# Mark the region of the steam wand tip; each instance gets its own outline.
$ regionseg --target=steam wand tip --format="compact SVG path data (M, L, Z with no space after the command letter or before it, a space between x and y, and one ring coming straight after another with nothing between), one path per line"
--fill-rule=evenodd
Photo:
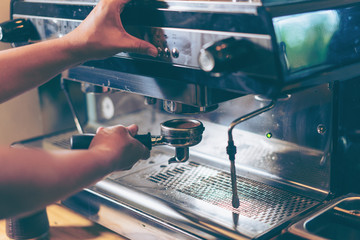
M234 212L232 214L233 217L234 229L236 229L238 225L239 219L239 214Z

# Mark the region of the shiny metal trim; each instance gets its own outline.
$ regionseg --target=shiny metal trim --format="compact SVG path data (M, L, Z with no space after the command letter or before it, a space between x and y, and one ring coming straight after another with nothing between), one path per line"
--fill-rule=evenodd
M166 63L179 67L183 67L195 69L199 69L198 54L206 43L222 40L231 36L237 39L246 39L270 51L272 47L271 42L271 36L263 34L235 33L225 32L221 31L201 30L160 27L141 27L134 30L132 26L129 26L128 31L131 35L133 29L136 34L139 28L141 33L150 35L148 40L157 46L161 50L166 48L178 51L179 55L177 57L165 56L160 56L154 59L145 57L143 55L121 52L115 55L117 57L131 59L144 59L151 61ZM36 25L43 40L56 37L60 37L70 32L80 24L82 20L77 20L58 18L33 16L18 14L14 14L14 17L19 18L25 18L33 20L34 25ZM53 29L45 29L45 25L54 25ZM168 39L160 41L157 39L162 39L164 35L168 36ZM38 18L40 22L36 22ZM143 36L136 36L141 38ZM50 21L49 23L45 21Z
M249 238L236 231L230 231L221 227L221 223L216 223L209 219L199 216L194 217L193 213L187 212L181 209L178 209L176 206L162 200L162 199L144 195L144 194L133 189L127 188L109 180L105 179L90 189L101 196L103 194L119 204L124 197L126 197L127 202L126 206L148 216L157 216L160 220L161 223L171 222L170 226L175 229L179 230L183 232L191 233L192 236L197 236L204 239L218 239L216 236L220 234L231 239L249 239ZM140 209L144 207L144 202L146 202L146 206L151 206L151 209Z
M265 40L271 40L271 35L261 34L242 33L238 32L231 32L217 31L196 29L181 29L177 28L161 27L148 27L152 29L165 30L184 32L189 32L205 34L210 34L228 36L238 37L245 38L253 38ZM70 19L66 18L46 17L32 15L14 14L12 15L16 18L24 18L43 19L47 20L68 21L81 23L82 21L83 20Z
M151 29L171 30L178 31L198 33L207 34L221 35L228 36L238 37L249 38L253 38L265 40L271 40L271 36L270 35L262 34L256 34L246 33L234 32L214 31L210 30L192 29L181 29L177 28L159 27L151 27Z
M307 223L308 223L321 215L334 208L338 205L345 201L358 200L359 202L360 198L360 195L358 194L351 193L344 196L339 197L324 205L324 207L307 217L292 225L287 229L288 232L297 236L301 237L302 239L323 240L327 240L327 238L324 238L317 235L308 231L306 228Z
M64 1L58 0L23 0L24 2L35 3L49 3L53 4L70 5L93 5L95 6L98 2L99 0L88 1L90 0L79 1L63 0Z
M87 192L93 195L87 199L98 206L99 210L97 214L93 215L89 212L81 212L84 216L93 221L105 226L123 236L133 239L145 239L150 237L162 240L191 239L193 240L198 239L202 239L197 237L160 220L145 213L140 210L122 203L115 199L90 189L85 189L84 192ZM109 189L112 189L118 191L122 191L116 186L105 186ZM64 201L62 204L74 210L78 210ZM120 219L123 221L114 221L114 219ZM126 227L122 227L121 224L126 224ZM209 235L207 239L212 239ZM143 236L142 238L138 236Z
M221 1L217 2L207 1L158 1L163 2L167 5L167 8L157 8L160 10L183 11L187 11L194 10L200 12L222 12L233 13L248 14L257 15L257 7L261 7L261 4L255 4L244 2L231 2Z
M166 6L166 8L160 7L156 9L163 10L168 10L175 11L173 10L184 11L195 10L201 12L225 12L238 13L253 14L257 14L257 7L263 6L262 5L261 1L257 2L252 1L246 2L221 1L167 1L159 0L154 2L155 4L158 3ZM92 0L76 1L66 0L62 1L56 0L24 0L24 2L35 3L48 3L66 5L86 5L95 6L98 2L98 0Z
M64 18L48 17L47 17L32 15L15 14L11 15L15 18L27 18L46 20L50 20L63 21L76 22L81 23L82 21L83 20L70 19Z
M63 78L74 81L86 81L95 84L125 91L164 100L171 100L186 104L197 106L210 106L219 102L229 100L229 96L223 94L214 99L213 97L217 92L213 89L189 83L180 82L169 79L156 78L121 72L110 71L101 69L95 69L90 67L78 66L63 73ZM168 87L164 87L164 82L165 84Z

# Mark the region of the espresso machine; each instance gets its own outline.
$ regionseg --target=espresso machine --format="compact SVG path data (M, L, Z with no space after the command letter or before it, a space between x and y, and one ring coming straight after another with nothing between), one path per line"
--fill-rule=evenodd
M131 34L155 44L159 53L156 58L123 52L104 60L90 61L70 69L38 89L46 135L17 142L13 146L38 147L48 149L69 149L75 135L93 134L99 126L138 124L141 134L169 138L168 123L181 122L175 129L183 132L182 124L195 123L196 141L190 145L163 139L166 144L151 145L151 159L138 162L131 170L114 173L62 202L67 207L129 239L357 239L360 235L360 163L358 158L360 149L359 125L360 119L360 5L359 1L305 0L183 1L162 0L134 0L128 4L121 15L125 29ZM12 0L11 5L11 22L2 24L2 40L12 42L14 47L63 36L77 27L96 4L98 0ZM194 135L188 129L186 137L193 139Z

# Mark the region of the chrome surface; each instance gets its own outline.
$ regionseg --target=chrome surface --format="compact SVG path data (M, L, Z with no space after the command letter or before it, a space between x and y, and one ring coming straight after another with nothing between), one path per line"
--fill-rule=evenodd
M165 142L169 145L175 147L175 156L169 159L169 163L184 162L189 159L189 147L194 146L200 143L204 129L205 129L203 125L200 121L191 119L171 119L160 124L161 134L164 138Z
M209 112L215 110L218 106L218 104L214 104L210 106L193 106L171 101L165 100L167 101L163 101L163 109L168 112L170 113L181 114L197 114Z
M266 48L270 49L271 47L270 37L266 35L257 34L235 33L219 32L208 30L208 31L185 29L150 27L130 27L127 30L134 35L141 38L145 36L148 41L152 42L163 51L167 48L170 51L177 51L179 56L175 57L169 54L164 54L155 59L150 59L143 56L125 53L120 53L116 55L117 57L128 58L144 58L151 61L163 62L191 68L199 68L198 55L193 53L201 52L200 51L203 45L210 42L221 40L230 36L240 39L247 39ZM13 18L28 18L35 26L39 26L38 31L42 40L62 37L77 27L81 22L80 20L66 19L51 17L30 16L19 14L14 14Z
M175 147L183 147L187 146L188 147L196 145L201 141L203 133L205 129L203 125L199 120L189 119L171 119L160 124L161 134L165 139L168 144Z
M360 217L358 213L360 210L360 195L350 194L338 198L328 203L321 209L317 211L295 224L289 227L288 232L302 239L309 239L320 240L331 239L335 240L346 239L358 239L360 236L360 232L359 228L360 224Z
M168 165L167 162L172 150L166 147L152 152L152 156L149 160L140 162L131 170L123 172L117 172L87 190L64 201L65 205L125 236L137 239L142 236L161 237L168 232L168 228L173 229L175 235L168 239L190 239L194 238L219 239L227 238L232 239L250 239L265 233L273 228L315 205L319 204L318 200L292 192L257 181L242 177L237 177L239 196L242 204L236 209L231 206L231 193L230 174L225 170L228 166L225 160L222 164L219 160L204 159L204 154L193 154L189 162ZM40 144L47 148L68 147L64 145L73 132L69 132L62 135L41 139ZM130 221L130 225L141 221L143 229L135 236L131 235L140 227L134 228L124 227L124 215L131 211L125 219L137 218ZM233 226L232 213L239 214L239 221L237 226ZM163 228L159 228L154 232L146 228L156 224L161 224ZM112 222L119 217L119 225ZM126 208L126 213L119 209ZM84 193L88 196L83 198Z
M72 115L74 120L75 125L79 134L83 134L84 133L82 125L80 122L76 112L74 106L72 99L71 99L67 85L67 83L62 79L61 78L60 84L65 96L67 101Z
M252 175L257 180L262 177L280 180L299 187L299 189L312 187L315 191L322 194L313 197L318 198L330 191L329 181L330 167L330 158L322 158L328 155L331 148L329 148L332 122L331 115L333 110L331 106L332 102L331 90L326 84L316 88L296 93L284 101L278 101L275 108L243 123L234 128L233 136L237 151L236 159L237 165L249 170L251 174L237 172L238 175ZM88 125L93 126L92 130L85 132L95 132L98 126L121 124L126 125L134 123L139 125L140 129L139 134L149 132L161 132L160 124L167 120L177 118L184 118L184 116L164 113L161 109L161 102L148 106L143 104L143 98L133 94L119 92L111 94L97 95L88 95L88 109L93 109L88 118ZM192 147L193 150L223 161L227 162L226 146L228 137L227 133L229 124L233 121L235 117L247 114L251 109L255 110L269 104L267 102L259 101L257 97L249 95L223 103L215 111L205 114L192 116L202 121L205 128L200 144ZM114 114L110 119L104 116L103 111L107 107L103 105L104 100L114 103ZM323 134L317 133L317 128L320 123L329 129ZM296 166L304 164L308 167L306 173Z
M162 100L169 100L183 104L194 106L190 112L194 114L194 109L197 111L207 112L207 109L213 110L216 106L216 104L241 96L236 93L227 92L222 90L211 88L201 85L190 84L182 82L174 81L170 79L156 78L135 74L130 74L122 72L97 69L93 67L84 66L76 67L76 70L70 70L63 73L65 79L76 81L81 81L86 80L88 82L102 86L116 89ZM181 107L181 111L185 110Z
M131 239L140 239L144 236L148 237L168 239L248 239L271 236L295 217L317 205L328 195L330 166L328 160L321 164L321 159L327 150L324 146L319 145L319 139L325 139L327 132L322 135L317 132L318 120L313 123L314 115L303 114L314 108L315 112L324 118L321 123L328 126L327 117L329 113L325 103L330 100L326 94L329 90L325 85L317 88L296 94L278 103L275 108L233 128L233 135L238 151L236 158L237 188L241 203L239 208L232 208L231 176L229 170L229 163L226 159L227 126L234 118L234 113L243 115L251 109L257 109L268 104L267 100L259 100L251 95L221 104L218 109L203 116L197 115L206 129L200 144L193 146L187 162L168 164L168 159L172 157L173 150L168 146L160 146L152 151L151 158L146 161L140 161L131 171L113 173L104 180L67 200L64 204L87 217ZM141 132L160 131L160 123L177 117L161 111L161 103L148 106L143 104L143 99L135 94L119 93L88 96L88 102L99 114L89 117L89 121L85 128L85 132L94 132L98 126L106 125L135 123L139 125ZM309 140L314 141L307 147L296 144L297 140L291 140L291 136L294 132L276 130L272 127L278 122L292 122L295 116L299 119L306 119L306 126L314 126ZM74 131L25 142L26 145L48 149L69 148L69 139ZM113 101L115 112L111 119L104 118L101 113L103 99L109 98ZM313 92L322 92L321 96L305 101L303 97ZM307 172L303 171L297 166L307 164ZM234 214L238 216L237 226L233 221ZM272 132L272 138L268 138L264 133ZM283 111L288 114L278 114Z

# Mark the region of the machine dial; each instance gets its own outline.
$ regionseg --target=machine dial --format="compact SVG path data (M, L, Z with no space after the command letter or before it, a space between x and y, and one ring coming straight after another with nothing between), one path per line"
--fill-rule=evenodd
M236 39L232 37L213 43L211 43L204 45L200 52L198 59L199 65L202 70L206 72L218 73L238 71L243 67L248 66L252 61L254 51L254 44L248 40L240 39Z
M32 40L38 40L38 35L33 25L29 20L23 19L15 19L13 20L7 21L0 24L0 41L5 42L25 42L31 39Z

